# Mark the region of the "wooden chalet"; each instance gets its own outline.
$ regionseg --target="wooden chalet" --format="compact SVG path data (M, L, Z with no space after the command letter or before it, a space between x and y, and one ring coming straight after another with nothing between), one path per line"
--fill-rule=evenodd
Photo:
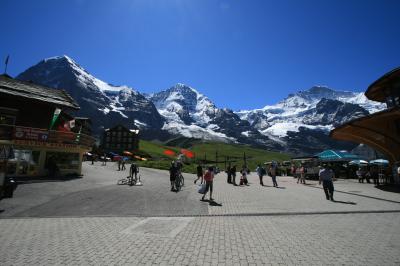
M137 150L139 145L139 129L135 127L133 129L129 129L122 125L118 125L116 126L105 130L103 134L102 147L104 151L108 152L112 152L121 154L125 151Z
M67 112L79 110L79 106L70 95L63 90L50 88L27 82L14 79L7 75L0 75L0 172L12 176L41 176L49 174L49 164L56 166L57 174L63 175L70 174L81 174L82 160L83 154L90 150L95 140L89 135L91 130L86 128L91 124L87 119L75 119Z

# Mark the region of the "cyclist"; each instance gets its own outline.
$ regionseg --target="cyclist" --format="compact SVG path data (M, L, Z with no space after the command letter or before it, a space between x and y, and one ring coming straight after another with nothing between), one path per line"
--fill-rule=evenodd
M177 164L173 161L172 161L169 169L170 175L171 191L174 191L175 189L175 181L178 173L178 169Z
M137 179L137 175L139 172L139 167L134 163L132 163L130 167L130 175L129 175L131 180L133 179L133 175L135 176L135 180L134 178L135 182Z

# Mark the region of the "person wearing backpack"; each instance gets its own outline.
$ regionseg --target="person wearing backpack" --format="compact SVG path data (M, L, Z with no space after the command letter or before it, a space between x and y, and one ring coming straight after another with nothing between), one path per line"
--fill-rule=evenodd
M214 168L213 167L209 167L204 176L204 179L206 183L206 187L205 192L201 199L203 201L205 200L205 196L210 189L210 196L209 200L212 201L214 201L213 197L212 199L213 188L214 170Z

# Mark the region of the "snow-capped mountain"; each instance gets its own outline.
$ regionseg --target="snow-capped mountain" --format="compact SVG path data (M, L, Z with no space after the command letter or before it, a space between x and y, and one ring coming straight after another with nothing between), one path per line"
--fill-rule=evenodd
M153 103L137 91L132 88L125 86L115 86L107 83L93 76L69 57L64 55L43 60L17 76L18 79L27 80L53 88L64 89L78 102L81 108L76 115L90 117L92 120L94 133L101 134L102 128L108 128L120 123L124 124L131 128L134 124L139 127L151 129L161 129L165 120L158 112Z
M383 109L385 105L368 100L363 93L343 91L336 91L324 86L315 86L307 90L298 92L290 95L280 102L274 105L270 105L260 109L236 112L240 118L247 121L264 135L270 138L285 144L287 150L312 152L333 146L338 146L341 142L335 142L328 138L328 132L336 126L352 119L366 115Z
M278 148L278 144L273 142L267 137L262 135L247 121L241 119L231 109L223 109L217 108L211 100L196 90L184 84L178 84L168 89L157 93L152 94L149 98L155 105L160 113L166 120L163 129L173 134L187 137L230 142L238 142L255 144Z
M134 124L142 129L142 137L148 139L166 139L178 136L209 140L250 144L275 150L292 152L297 154L312 153L327 148L348 148L350 144L335 141L329 138L328 133L335 126L354 118L378 111L384 108L382 104L370 101L361 93L341 91L336 91L324 86L317 86L290 95L279 103L259 109L235 112L226 108L219 108L208 98L195 89L183 84L178 84L166 90L150 94L142 94L129 86L117 86L109 84L93 76L68 56L59 56L43 60L20 74L17 78L23 80L30 80L36 83L59 89L64 89L78 102L81 108L76 115L89 117L92 121L95 135L100 136L103 129L119 124L123 124L130 128Z
M300 127L329 131L336 125L343 123L348 120L384 109L383 104L368 100L363 93L340 91L336 91L324 86L314 86L308 90L299 92L295 94L291 94L286 98L275 105L266 106L261 109L242 111L236 112L242 119L247 121L265 135L281 138L287 136L288 131L297 132Z

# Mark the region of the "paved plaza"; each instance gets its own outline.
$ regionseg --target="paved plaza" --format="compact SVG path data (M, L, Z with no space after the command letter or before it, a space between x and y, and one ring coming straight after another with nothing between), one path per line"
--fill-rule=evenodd
M270 179L265 178L264 187L259 185L256 176L249 175L250 186L236 187L226 184L226 175L222 173L216 176L214 188L216 204L200 201L201 195L197 193L197 186L193 184L194 175L185 174L185 187L178 193L170 192L168 172L154 169L141 169L144 187L132 187L117 184L117 180L126 176L128 172L117 172L114 164L109 164L105 167L98 163L94 165L84 162L83 178L59 181L33 180L19 186L13 198L0 201L0 209L4 210L0 215L0 265L149 265L153 264L176 265L394 265L400 265L400 194L376 188L371 184L360 184L353 180L338 180L335 184L335 202L327 201L321 188L315 181L308 181L308 185L300 185L291 177L278 177L279 188L274 188Z

